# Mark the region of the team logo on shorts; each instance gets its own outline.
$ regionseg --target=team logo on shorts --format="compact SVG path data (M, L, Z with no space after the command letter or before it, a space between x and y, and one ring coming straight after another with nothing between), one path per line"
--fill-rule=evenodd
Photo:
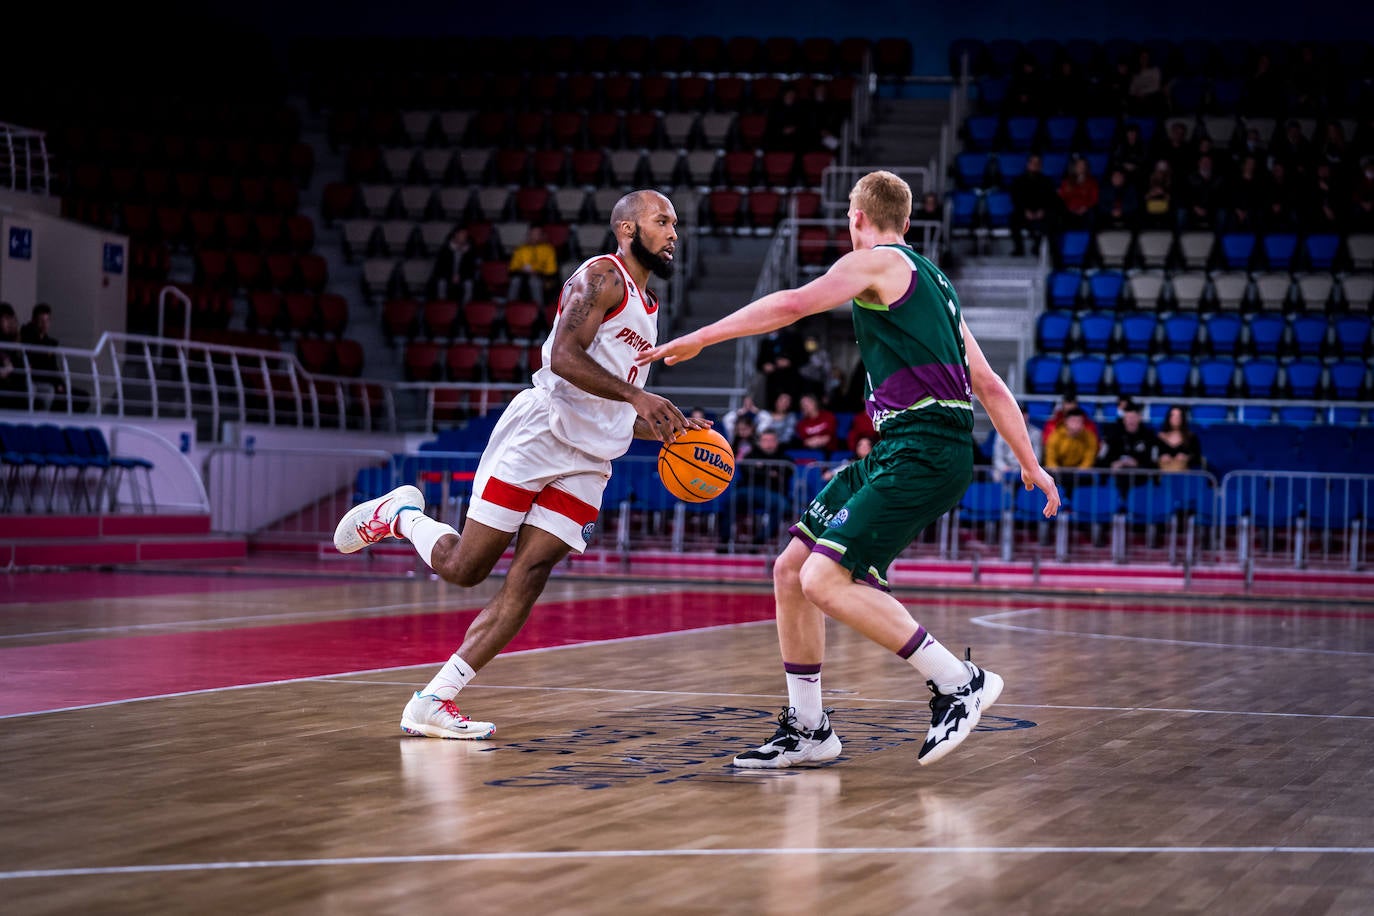
M843 508L827 523L826 527L831 528L838 527L845 524L849 516L847 508Z
M582 537L584 541L589 541L591 538L595 530L595 522L589 523L582 528Z

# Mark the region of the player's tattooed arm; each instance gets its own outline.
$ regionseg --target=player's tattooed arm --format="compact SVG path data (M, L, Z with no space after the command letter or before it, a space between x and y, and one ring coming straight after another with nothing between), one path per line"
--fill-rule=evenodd
M588 352L607 314L621 305L627 293L620 271L610 261L602 260L593 264L570 282L563 296L562 311L552 346L550 367L553 372L579 388L597 396L633 404L647 437L667 441L687 426L685 419L675 405L665 399L647 392L627 379L615 377L592 358ZM644 370L640 367L634 367L636 375Z

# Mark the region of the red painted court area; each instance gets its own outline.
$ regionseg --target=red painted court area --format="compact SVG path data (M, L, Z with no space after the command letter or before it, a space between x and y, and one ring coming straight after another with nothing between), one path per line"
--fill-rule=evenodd
M458 646L476 611L469 610L143 636L103 638L47 645L0 648L0 715L13 715L200 690L259 684L284 680L441 662ZM641 636L772 619L772 595L742 593L722 602L720 594L684 593L541 603L507 651L538 649L622 637ZM146 585L168 586L159 578L146 578ZM281 588L280 580L256 580Z

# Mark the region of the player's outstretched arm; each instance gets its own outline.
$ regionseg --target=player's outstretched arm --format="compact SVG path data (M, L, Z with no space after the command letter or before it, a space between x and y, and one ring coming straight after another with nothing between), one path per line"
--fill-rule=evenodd
M654 434L645 437L667 442L689 426L680 409L666 399L643 390L625 379L617 378L592 358L588 351L607 313L620 305L626 292L620 271L608 262L596 262L572 280L564 293L562 310L551 349L550 370L584 391L603 398L630 403L637 413L636 432L643 426Z
M967 326L961 321L961 331L963 335L973 391L988 413L999 435L1008 443L1022 469L1022 480L1026 489L1038 488L1046 495L1047 503L1043 513L1046 518L1057 515L1060 499L1057 486L1053 478L1036 459L1023 416L1015 399L1000 376L993 370Z
M792 324L804 317L834 308L864 293L873 285L875 268L883 263L872 261L873 251L853 251L840 258L824 275L797 289L776 291L760 298L725 317L688 334L643 352L636 359L642 365L662 358L668 366L693 358L706 346L742 337L769 332Z

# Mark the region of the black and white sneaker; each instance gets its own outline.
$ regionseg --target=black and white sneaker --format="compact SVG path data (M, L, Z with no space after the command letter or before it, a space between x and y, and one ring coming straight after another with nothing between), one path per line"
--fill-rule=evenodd
M941 693L933 682L928 681L927 685L933 694L930 704L932 719L930 729L918 755L918 764L925 765L934 763L948 754L965 740L978 723L983 712L992 706L999 697L1004 685L1003 679L995 673L981 669L970 661L965 661L972 675L969 683L950 694Z
M777 730L771 739L757 749L747 751L734 758L733 765L740 768L786 768L803 764L825 762L838 757L843 746L831 728L828 718L829 709L825 710L820 724L815 729L804 729L798 724L795 708L789 706L779 713Z

